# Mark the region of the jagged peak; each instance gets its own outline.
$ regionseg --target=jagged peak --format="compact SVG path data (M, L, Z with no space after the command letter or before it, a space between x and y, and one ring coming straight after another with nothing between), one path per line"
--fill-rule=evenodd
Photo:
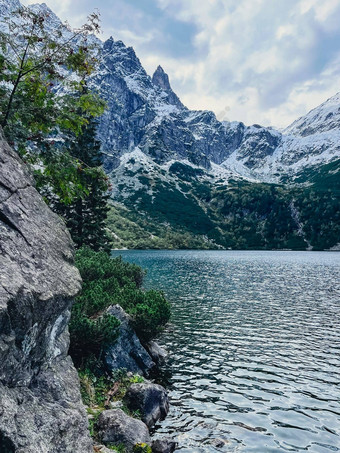
M157 73L157 72L165 74L165 72L161 65L158 65L157 69L156 69L155 73Z
M175 105L180 108L184 107L177 95L174 93L171 87L168 74L166 73L162 67L162 66L158 65L158 66L152 77L152 84L164 91L168 94L168 102L171 104Z
M109 38L104 42L103 46L103 50L108 52L111 51L115 43L115 42L112 36L109 37L111 38Z
M62 23L61 19L57 16L49 6L45 3L34 3L36 4L32 4L28 5L28 8L35 13L39 13L43 14L47 16L52 20L57 23Z
M162 89L168 92L168 91L172 91L168 76L160 65L159 65L153 75L152 80L153 83L158 86Z

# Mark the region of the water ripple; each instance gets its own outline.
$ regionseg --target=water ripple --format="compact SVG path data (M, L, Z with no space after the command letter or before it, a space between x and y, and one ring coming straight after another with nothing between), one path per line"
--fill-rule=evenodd
M159 340L171 351L170 380L171 411L167 419L157 427L157 435L170 435L178 438L180 452L257 452L262 453L281 452L340 452L340 254L332 253L281 252L178 252L164 251L158 252L124 252L124 257L148 268L147 286L164 289L173 306L172 324Z

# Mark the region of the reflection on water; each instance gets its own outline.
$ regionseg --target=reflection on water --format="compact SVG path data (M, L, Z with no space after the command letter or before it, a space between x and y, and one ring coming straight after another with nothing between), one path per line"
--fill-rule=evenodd
M302 252L127 251L122 253L124 258L137 263L149 270L145 286L164 289L173 307L172 323L159 340L171 352L170 392L172 407L170 414L157 428L157 436L171 435L178 438L181 452L290 452L305 451L318 453L340 451L340 253Z

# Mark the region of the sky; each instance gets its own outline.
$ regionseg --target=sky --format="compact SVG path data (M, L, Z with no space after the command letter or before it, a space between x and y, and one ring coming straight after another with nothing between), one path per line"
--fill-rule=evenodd
M197 0L45 0L46 4L63 20L67 20L74 27L83 23L87 15L96 9L101 13L102 29L101 39L113 38L133 47L147 72L152 75L159 63L168 74L172 87L187 108L214 110L219 120L242 121L248 125L256 123L266 126L284 127L340 91L340 0L205 0L201 2ZM22 4L37 3L37 0L23 0Z

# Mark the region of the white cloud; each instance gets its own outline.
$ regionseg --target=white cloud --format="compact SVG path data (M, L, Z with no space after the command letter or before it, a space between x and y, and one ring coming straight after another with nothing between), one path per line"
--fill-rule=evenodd
M181 97L188 106L194 108L210 108L219 113L227 106L231 107L227 114L231 120L241 120L248 123L285 126L315 106L340 90L339 79L339 66L334 66L334 62L340 53L336 48L336 37L340 38L339 32L334 33L334 23L338 24L340 19L340 0L303 0L299 2L295 0L251 0L206 1L202 6L191 0L184 2L177 0L157 0L160 5L179 20L194 22L199 30L193 42L196 47L203 50L195 62L177 62L177 69L173 70L175 65L172 60L163 63L170 73L174 84L178 84Z

